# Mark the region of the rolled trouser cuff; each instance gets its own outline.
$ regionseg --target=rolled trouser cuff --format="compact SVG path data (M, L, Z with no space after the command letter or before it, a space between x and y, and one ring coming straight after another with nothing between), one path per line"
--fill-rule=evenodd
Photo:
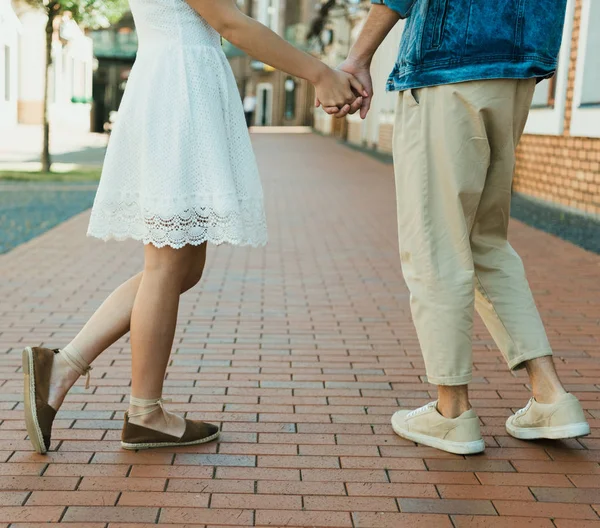
M470 373L458 376L439 376L441 377L427 375L428 382L435 385L450 386L454 386L465 385L471 382L472 378L472 372L468 372Z
M508 364L510 370L519 370L525 368L525 362L542 357L549 356L553 356L553 350L547 348L537 350L525 353L517 357L510 360Z

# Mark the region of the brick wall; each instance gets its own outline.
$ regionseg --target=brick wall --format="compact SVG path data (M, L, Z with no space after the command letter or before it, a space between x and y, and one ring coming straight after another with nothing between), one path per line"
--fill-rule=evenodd
M517 151L517 163L514 186L516 191L596 215L600 215L600 138L570 137L570 124L573 104L577 53L581 22L582 0L576 0L568 78L568 84L564 126L564 132L562 136L544 135L524 135Z

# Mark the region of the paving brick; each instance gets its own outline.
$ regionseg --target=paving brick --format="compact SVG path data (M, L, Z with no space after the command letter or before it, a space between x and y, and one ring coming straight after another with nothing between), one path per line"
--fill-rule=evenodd
M166 491L183 493L182 492L195 494L202 493L254 493L254 482L250 480L241 480L237 481L228 479L228 480L189 479L186 478L169 479ZM284 485L284 482L279 481L277 485Z
M305 527L310 526L326 528L352 528L352 522L350 514L346 512L323 512L301 511L267 510L260 510L256 512L256 526L276 526Z
M117 491L34 491L28 499L26 505L29 506L93 506L114 506L119 495Z
M70 506L67 510L62 520L67 523L78 522L85 522L91 519L104 522L145 522L150 523L156 520L159 510L158 508L132 507L118 506L114 507L80 506Z
M600 464L592 462L580 462L574 461L570 462L552 461L531 461L519 460L512 463L518 472L529 473L555 473L568 474L597 475L600 477Z
M494 500L493 503L499 515L507 515L537 517L574 519L593 519L597 521L598 517L590 505L580 504L554 503L547 503L523 501L512 501Z
M457 484L480 484L474 473L470 472L436 471L397 471L391 470L388 472L391 482L408 483Z
M405 498L400 498L398 501L402 512L423 513L467 514L484 515L497 515L496 511L489 500L464 500Z
M356 528L452 528L453 526L447 515L424 514L405 513L373 512L357 512L352 514Z
M346 487L350 496L388 497L403 497L426 498L438 498L439 496L434 485L426 484L408 484L386 483L358 483L347 483Z
M279 494L266 495L268 494L253 495L239 494L227 493L229 494L213 494L211 500L211 508L227 508L263 510L274 510L278 509L285 510L298 510L302 509L302 496L283 496Z
M397 504L393 498L369 497L360 497L356 496L350 497L330 497L308 496L304 498L304 507L308 510L337 511L389 511L398 512Z
M365 470L359 469L355 470L351 469L329 470L311 469L302 469L302 481L345 482L387 482L386 472L382 470Z
M138 492L126 491L121 494L118 503L119 506L135 506L158 507L162 508L167 507L194 507L198 508L207 507L209 503L209 495L196 493L177 493L161 491L159 492Z
M483 472L477 474L477 477L483 485L498 486L535 486L558 487L567 487L571 484L565 475L555 474L519 473L489 473Z
M505 486L483 485L466 485L444 484L440 484L436 486L441 498L452 499L500 499L525 501L530 500L536 500L527 486ZM563 488L548 488L551 489L565 489Z
M245 509L189 508L164 508L161 510L159 522L169 524L204 524L209 523L228 524L234 526L253 526L253 510Z
M586 504L592 504L596 503L600 504L600 492L598 489L590 488L586 489L578 488L555 488L533 487L530 490L539 502L560 502Z
M75 490L78 483L78 478L39 477L23 476L25 477L7 476L0 479L0 490L28 491L39 490Z
M28 492L4 491L0 492L0 506L19 506L23 505L28 495Z
M532 517L517 517L511 516L493 517L489 516L485 517L479 516L457 515L453 515L452 520L455 528L522 528L555 528L551 520Z
M22 507L18 506L0 506L0 522L10 524L24 522L55 522L59 520L64 510L63 506Z
M156 478L143 478L129 477L125 478L109 477L84 477L81 482L78 488L80 490L91 490L95 491L108 490L131 491L161 491L165 489L166 479Z
M303 496L314 495L320 496L329 495L346 495L346 490L343 482L317 482L295 481L264 481L262 480L257 482L257 493L261 494L296 495L305 495Z

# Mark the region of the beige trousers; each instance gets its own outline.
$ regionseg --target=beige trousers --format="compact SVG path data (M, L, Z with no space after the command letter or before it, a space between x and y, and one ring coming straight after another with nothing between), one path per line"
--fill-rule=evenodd
M424 358L429 382L439 385L465 385L472 379L472 335L474 307L479 313L511 369L522 367L524 361L551 354L551 349L524 272L522 261L507 240L516 146L523 132L536 81L503 79L470 82L405 91L399 94L394 135L394 150L398 211L398 221L402 268L411 296L411 308Z

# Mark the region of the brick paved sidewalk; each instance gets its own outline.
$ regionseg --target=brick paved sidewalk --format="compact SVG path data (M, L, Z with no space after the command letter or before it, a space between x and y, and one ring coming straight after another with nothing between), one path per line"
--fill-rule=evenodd
M207 274L201 286L184 297L173 358L165 387L174 410L223 424L222 441L205 446L139 453L121 451L118 440L129 388L129 344L123 339L97 360L89 392L80 384L67 400L56 421L54 451L44 457L32 453L22 418L20 356L24 344L64 345L111 290L141 266L140 246L135 243L108 244L84 238L87 213L0 258L0 331L0 527L33 527L46 522L103 528L143 528L147 525L179 526L458 527L596 528L600 526L600 258L523 225L514 225L513 240L522 253L566 384L583 402L594 433L581 441L527 443L508 438L502 425L512 409L524 406L529 396L523 375L510 375L479 320L475 330L475 379L471 389L488 447L484 455L465 458L414 445L393 435L388 418L399 406L416 407L432 399L431 388L423 382L424 371L408 309L408 295L399 270L392 168L318 136L262 135L254 138L266 188L271 240L267 249L211 248Z

